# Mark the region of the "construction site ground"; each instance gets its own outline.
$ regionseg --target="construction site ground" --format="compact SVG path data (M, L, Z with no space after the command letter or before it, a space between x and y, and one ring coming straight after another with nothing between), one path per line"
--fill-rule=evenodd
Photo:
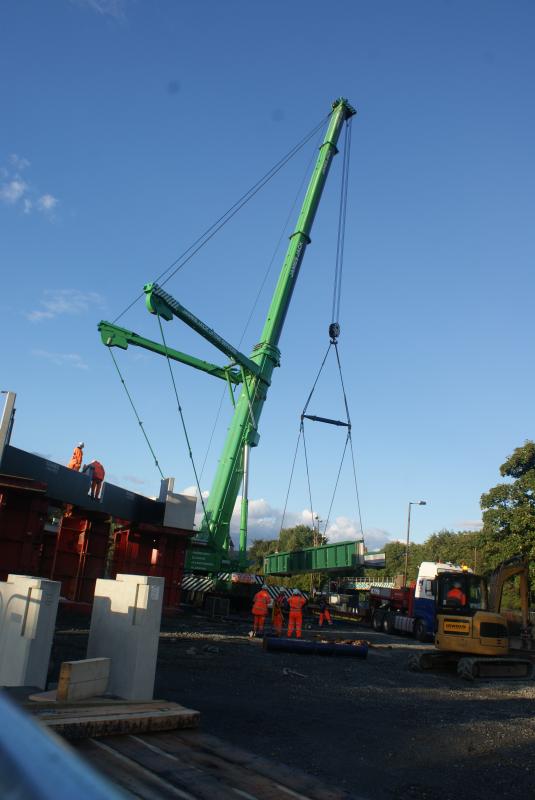
M201 712L201 730L251 752L301 770L356 797L383 800L490 800L507 797L535 798L535 681L513 680L466 682L451 673L419 674L406 670L407 657L414 648L429 648L409 638L384 635L350 623L336 623L325 635L367 639L371 644L367 660L265 652L260 640L248 638L250 623L245 617L214 621L197 612L186 611L177 617L163 619L158 658L155 697L175 701ZM54 642L51 681L56 680L61 661L86 657L88 619L60 613ZM306 619L303 636L310 639L318 633L317 622Z

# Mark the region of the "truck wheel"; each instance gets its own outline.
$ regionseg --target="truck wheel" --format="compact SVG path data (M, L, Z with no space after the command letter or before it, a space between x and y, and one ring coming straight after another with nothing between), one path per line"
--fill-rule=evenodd
M382 631L383 617L384 616L382 612L376 611L372 618L372 626L373 630L378 631Z
M418 641L423 642L427 640L427 632L425 624L422 620L418 619L415 623L414 628L414 636Z
M383 630L386 634L390 634L394 633L395 628L394 627L394 622L391 614L387 613L384 617L383 622Z

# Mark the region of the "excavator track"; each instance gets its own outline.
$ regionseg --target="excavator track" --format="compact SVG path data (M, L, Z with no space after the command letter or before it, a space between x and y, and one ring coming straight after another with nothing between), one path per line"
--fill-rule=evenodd
M417 672L452 670L456 667L457 675L468 681L472 681L482 678L504 678L531 679L535 677L535 665L531 659L512 656L506 657L464 657L459 654L429 650L412 653L408 659L407 666L410 671Z
M441 652L436 650L415 652L410 655L407 662L407 667L410 671L417 672L421 672L433 670L443 670L454 669L458 661L458 657L453 654L445 652Z
M458 661L457 668L457 674L464 679L469 681L473 681L479 678L515 678L532 679L534 676L535 666L531 660L513 657L493 658L463 657Z

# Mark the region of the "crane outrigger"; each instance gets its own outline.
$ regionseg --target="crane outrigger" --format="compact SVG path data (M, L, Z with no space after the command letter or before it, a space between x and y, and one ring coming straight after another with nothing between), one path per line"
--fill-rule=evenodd
M242 570L246 565L248 501L247 493L250 449L259 443L259 421L274 369L281 364L278 344L305 252L310 240L310 233L334 155L338 152L337 144L343 125L357 112L344 97L333 102L328 127L316 161L296 226L292 234L261 336L249 357L239 351L154 282L144 286L147 310L166 322L177 317L227 356L229 363L225 366L218 366L152 341L103 320L98 327L105 346L126 349L130 345L139 346L227 381L234 401L232 385L242 385L209 495L204 506L204 515L200 529L194 538L186 562L186 571L209 573L232 569ZM239 552L235 555L230 551L230 521L241 486L242 493Z

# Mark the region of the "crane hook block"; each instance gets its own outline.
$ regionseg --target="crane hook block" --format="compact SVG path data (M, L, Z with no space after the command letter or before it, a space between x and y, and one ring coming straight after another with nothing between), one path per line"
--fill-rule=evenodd
M339 323L334 322L329 325L329 335L331 342L335 343L340 334L341 331Z

